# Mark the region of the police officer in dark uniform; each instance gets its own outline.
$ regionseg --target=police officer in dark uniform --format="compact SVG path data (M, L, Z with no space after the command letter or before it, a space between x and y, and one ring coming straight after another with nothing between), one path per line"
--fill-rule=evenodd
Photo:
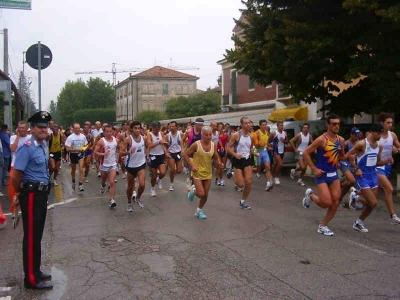
M51 275L43 273L40 268L41 264L41 242L46 218L48 194L50 190L50 185L48 169L48 146L46 140L48 134L47 129L49 120L51 120L50 113L43 111L39 111L27 120L31 123L31 138L17 149L12 182L16 193L15 204L20 205L22 214L24 235L23 240L23 264L25 276L24 281L25 288L34 289L50 289L54 286L47 280L51 280Z

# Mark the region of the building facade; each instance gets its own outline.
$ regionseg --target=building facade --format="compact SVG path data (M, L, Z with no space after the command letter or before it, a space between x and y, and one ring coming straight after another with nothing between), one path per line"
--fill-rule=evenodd
M323 105L317 102L310 104L301 103L299 105L292 101L290 95L285 94L282 85L272 81L268 86L262 86L249 79L249 76L240 73L240 70L236 70L233 63L228 62L225 58L217 62L222 67L222 85L221 106L222 112L246 111L253 110L268 109L271 113L264 118L274 122L280 120L292 119L295 120L315 120L322 117L322 113L318 113L318 109ZM237 24L233 29L234 35L240 38L242 35L242 29ZM240 21L245 22L242 14Z
M129 77L115 86L116 92L116 121L136 119L137 114L145 110L165 111L168 100L175 97L182 96L187 97L197 92L197 83L198 77L159 66L155 67Z

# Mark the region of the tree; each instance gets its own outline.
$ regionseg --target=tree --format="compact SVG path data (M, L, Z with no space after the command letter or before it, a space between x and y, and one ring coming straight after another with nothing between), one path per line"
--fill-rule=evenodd
M362 113L377 113L381 111L396 111L398 89L400 78L400 39L392 37L400 35L400 4L394 0L384 1L380 0L360 1L353 0L331 1L316 0L312 1L279 0L271 1L249 0L244 2L243 18L235 23L243 30L238 35L232 37L236 46L234 50L227 50L226 57L241 73L249 75L250 79L262 85L267 85L274 80L283 85L284 90L297 102L303 101L310 103L320 99L325 101L324 110L346 116ZM339 82L348 84L352 83L352 87L338 94L333 92L339 92Z
M149 125L150 124L155 121L163 120L167 119L167 115L163 112L161 111L145 110L141 112L135 117L135 120L139 120L141 123Z
M60 117L62 123L64 127L68 126L74 122L73 116L76 110L85 108L85 100L87 96L88 92L88 88L84 82L80 78L76 81L67 81L65 85L58 96L57 101L57 111Z
M93 124L97 121L99 121L99 120L103 123L107 123L112 125L115 121L116 112L115 108L97 108L93 109L82 109L75 111L73 116L74 122L77 122L81 124L84 124L84 122L89 121Z
M57 111L57 103L52 100L51 101L48 109L50 114L52 118L55 122L56 124L60 124L60 118Z
M35 104L33 100L32 95L30 88L31 82L30 78L27 78L23 72L21 71L19 75L18 85L18 89L24 102L24 119L26 119L37 111Z
M91 109L104 108L115 108L115 90L109 83L99 78L90 78L86 83L79 79L75 81L68 81L63 88L58 96L57 103L57 112L60 117L61 121L64 126L67 126L76 121L74 118L74 114L77 110L91 108Z
M85 100L85 108L115 108L115 90L110 83L105 81L100 78L90 78L86 83L89 91Z
M170 119L202 115L212 114L220 112L221 99L219 94L212 92L201 93L192 95L188 97L181 96L171 99L167 102L167 106L166 113Z

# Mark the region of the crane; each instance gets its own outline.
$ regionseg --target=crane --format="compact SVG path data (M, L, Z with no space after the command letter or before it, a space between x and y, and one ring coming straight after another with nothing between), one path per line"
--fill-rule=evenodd
M111 71L93 71L75 72L75 75L86 74L95 74L112 73L113 75L113 86L117 85L116 84L116 73L138 72L144 71L148 69L142 68L122 69L121 69L117 71L116 67L116 63L112 63L112 67ZM169 69L178 70L199 70L199 68L198 67L190 66L185 66L181 67L177 66L168 66Z

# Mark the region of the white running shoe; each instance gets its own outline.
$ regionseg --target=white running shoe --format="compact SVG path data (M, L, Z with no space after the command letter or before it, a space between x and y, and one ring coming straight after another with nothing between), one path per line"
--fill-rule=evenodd
M220 186L225 186L225 181L222 179L220 179Z
M78 190L80 191L78 192L83 192L84 190L83 185L79 185Z
M400 224L400 218L395 214L393 214L390 219L390 223L393 225L397 225Z
M309 208L310 206L311 200L312 202L310 195L311 193L312 195L313 191L311 188L308 188L305 192L305 196L302 201L303 207L305 208Z
M133 212L134 210L131 203L128 203L127 206L127 211L129 212Z
M117 205L114 199L110 199L110 204L108 205L112 208L113 208Z
M99 171L97 174L98 179L99 178L101 177L101 173Z
M353 225L353 229L359 231L363 233L366 233L370 231L364 226L364 225L362 221L360 222L355 221Z
M163 188L162 181L160 178L158 181L158 189L162 190L161 189Z
M156 193L154 188L151 188L151 197L156 197Z
M261 176L257 171L256 176L258 178L262 177Z
M169 189L169 191L174 191L174 184L171 183Z
M103 194L104 194L106 187L107 186L101 186L100 193Z
M321 234L323 234L327 236L333 236L334 234L327 226L323 226L319 225L317 232Z
M124 172L122 176L122 179L125 179L126 178L126 174L128 173Z
M275 179L274 177L275 185L280 185L280 179L276 177Z
M270 191L273 187L272 183L271 182L267 182L266 185L265 191Z
M299 184L297 185L305 186L306 185L302 179L299 179L297 183Z
M357 191L355 187L351 187L350 189L350 193L355 192L356 194Z
M136 202L138 207L141 209L145 208L144 207L144 205L141 201L140 198L136 198L135 201Z
M132 199L135 200L137 196L137 194L135 190L134 189L132 196L131 200Z
M58 186L58 184L56 180L53 181L54 186Z
M296 173L295 169L291 169L290 172L290 177L293 181L295 178L295 171Z
M353 210L356 210L356 194L355 192L351 192L349 196L349 208Z
M89 182L87 177L85 177L84 180L85 183L88 183Z

